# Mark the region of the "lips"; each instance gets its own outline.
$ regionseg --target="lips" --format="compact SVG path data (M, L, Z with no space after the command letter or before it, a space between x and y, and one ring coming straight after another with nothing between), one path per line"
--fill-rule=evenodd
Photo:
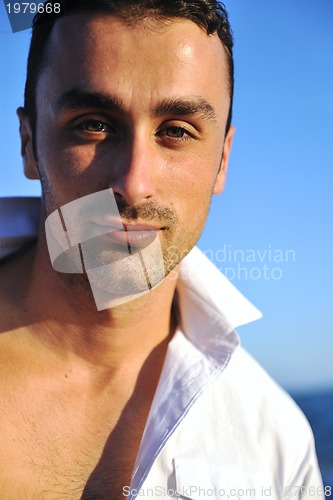
M123 244L132 245L146 245L153 241L157 234L158 229L153 228L145 226L124 226L124 230L115 229L109 232L109 236L116 241Z
M118 221L115 222L95 221L94 224L100 236L116 242L125 245L146 246L152 242L161 228L147 225L126 224L124 223L120 225Z

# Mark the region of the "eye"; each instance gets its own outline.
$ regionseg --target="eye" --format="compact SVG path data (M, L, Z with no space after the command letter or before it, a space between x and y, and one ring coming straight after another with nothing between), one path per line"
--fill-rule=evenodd
M182 138L183 138L185 134L188 134L186 130L184 128L175 126L171 126L166 129L165 132L168 137L181 139Z
M112 127L104 122L100 120L87 120L83 122L82 122L78 125L78 129L84 131L92 133L116 133L116 131L114 127Z
M181 142L188 141L194 138L194 136L187 130L184 127L173 125L166 127L161 130L157 133L157 136L162 139L165 139L176 142Z

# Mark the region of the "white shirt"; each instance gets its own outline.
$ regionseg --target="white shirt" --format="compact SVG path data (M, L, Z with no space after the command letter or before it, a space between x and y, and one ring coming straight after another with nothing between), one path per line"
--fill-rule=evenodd
M234 328L259 318L261 315L214 266L198 249L194 248L181 264L177 288L180 322L179 327L169 345L165 361L146 425L130 485L123 487L124 498L144 498L168 500L174 498L198 500L207 499L228 499L239 500L256 499L293 500L298 499L315 500L324 499L323 489L315 452L312 432L306 419L293 401L239 345L239 338ZM9 255L37 236L39 199L0 199L0 258Z

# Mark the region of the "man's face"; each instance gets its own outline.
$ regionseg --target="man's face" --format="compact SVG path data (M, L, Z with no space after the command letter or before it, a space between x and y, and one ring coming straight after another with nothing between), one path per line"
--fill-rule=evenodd
M37 126L36 131L38 174L35 162L30 160L26 168L29 177L40 175L47 214L75 199L112 187L123 222L157 228L165 263L169 271L194 245L202 232L209 209L212 194L222 192L232 136L232 128L225 142L225 127L230 104L226 58L222 44L217 35L209 36L193 22L184 20L171 20L163 24L152 20L130 24L108 14L91 15L80 13L60 19L53 28L46 52L47 65L39 77L36 91L37 113Z

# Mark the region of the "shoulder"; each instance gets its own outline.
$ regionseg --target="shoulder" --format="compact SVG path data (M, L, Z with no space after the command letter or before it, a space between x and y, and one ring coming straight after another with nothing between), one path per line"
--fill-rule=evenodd
M294 439L298 436L304 441L305 436L311 436L311 428L302 412L287 392L278 385L264 369L247 351L240 347L234 353L225 371L221 376L215 389L217 391L222 390L226 398L233 407L237 406L237 413L245 414L251 426L260 427L262 436L267 432L278 432L285 440Z
M187 413L169 441L159 460L161 471L172 458L177 466L177 473L184 481L188 477L188 485L193 484L194 478L207 487L240 488L260 492L263 488L271 493L274 499L285 497L291 487L315 488L319 492L322 487L315 451L313 437L309 424L300 410L288 394L278 386L259 364L242 348L237 348L225 369L205 387L201 394Z
M299 481L304 481L304 477L313 471L317 471L317 461L313 435L310 425L302 412L295 402L243 348L237 348L226 369L221 375L212 388L212 396L214 403L219 405L219 410L223 420L228 422L228 428L241 445L244 453L249 453L256 458L257 463L264 462L270 471L274 470L279 480L279 484L296 484L299 475Z
M35 241L37 237L39 221L40 207L40 198L27 198L9 197L7 198L0 198L0 260L10 258L26 246Z

